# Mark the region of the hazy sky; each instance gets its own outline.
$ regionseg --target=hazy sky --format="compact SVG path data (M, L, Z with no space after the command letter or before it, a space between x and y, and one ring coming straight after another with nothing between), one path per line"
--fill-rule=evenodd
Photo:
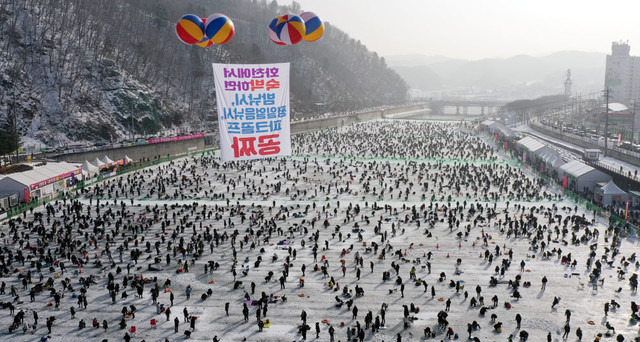
M629 40L632 55L640 55L640 0L392 0L297 0L305 11L313 11L325 21L329 22L346 32L352 37L360 40L370 49L384 56L407 54L442 55L455 58L476 59L496 57L507 57L520 54L539 56L558 51L569 50L592 51L609 53L612 41ZM289 5L293 0L278 0L279 5Z

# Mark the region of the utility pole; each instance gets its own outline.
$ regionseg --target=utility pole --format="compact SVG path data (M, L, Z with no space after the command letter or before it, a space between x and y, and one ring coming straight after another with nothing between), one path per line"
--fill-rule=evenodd
M609 103L610 93L610 89L608 88L604 90L604 96L606 101L605 120L605 133L604 131L605 140L604 153L604 157L607 157L608 143L608 128L609 116L608 118L609 110L609 106L608 108Z
M135 143L135 137L133 128L134 124L134 116L132 103L130 103L134 100L130 100L129 105L129 107L131 115L131 125L130 129L132 137L132 142Z
M631 148L634 152L634 148L633 146L634 142L635 128L635 124L636 106L636 101L634 101L633 104L632 120L631 137Z

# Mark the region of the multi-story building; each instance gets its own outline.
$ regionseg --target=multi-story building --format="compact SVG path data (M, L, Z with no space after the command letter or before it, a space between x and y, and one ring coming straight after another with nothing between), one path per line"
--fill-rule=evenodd
M612 54L607 56L606 61L605 87L610 90L610 102L618 102L630 106L636 100L640 101L640 57L630 55L630 46L625 42L612 42Z

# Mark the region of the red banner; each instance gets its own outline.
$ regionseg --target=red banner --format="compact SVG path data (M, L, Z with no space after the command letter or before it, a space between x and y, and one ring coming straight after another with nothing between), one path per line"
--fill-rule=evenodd
M630 200L627 200L626 203L625 218L625 220L628 220L628 215Z
M567 175L564 175L563 178L563 188L565 188L565 190L568 186L568 179Z
M204 133L197 133L199 134L194 134L182 136L170 137L166 137L150 139L148 141L149 144L160 143L171 142L189 140L204 137Z
M29 189L25 188L24 191L24 202L27 203L28 203L30 199L29 196L30 194Z

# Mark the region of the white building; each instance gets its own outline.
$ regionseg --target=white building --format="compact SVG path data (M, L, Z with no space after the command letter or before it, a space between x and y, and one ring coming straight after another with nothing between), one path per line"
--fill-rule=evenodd
M32 170L8 175L0 180L0 195L13 195L17 194L20 202L29 202L31 198L35 197L39 199L57 195L58 192L73 186L78 181L82 179L82 168L65 162L60 163L48 163L47 165L35 168Z
M629 105L635 100L640 100L640 57L634 56L630 56L630 47L627 43L619 42L612 42L612 53L606 57L605 88L610 88L610 102L618 102Z
M559 167L559 180L563 181L563 186L570 190L582 193L593 193L597 183L606 183L612 180L612 177L578 160L573 160ZM566 181L564 178L566 175Z

